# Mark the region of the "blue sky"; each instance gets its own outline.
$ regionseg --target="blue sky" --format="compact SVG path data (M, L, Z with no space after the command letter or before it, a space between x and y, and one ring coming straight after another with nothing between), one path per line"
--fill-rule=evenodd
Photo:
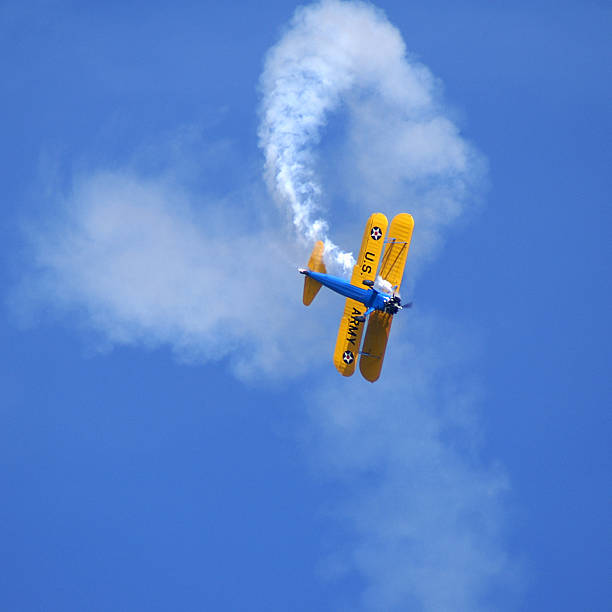
M0 7L3 128L2 317L0 440L0 603L5 610L606 610L610 600L610 243L611 9L603 2L438 2L378 2L384 14L360 5L341 5L341 19L315 5L291 23L296 5L288 2L192 3L5 3ZM320 91L331 101L312 115L320 124L296 151L321 192L314 213L329 221L329 236L341 249L355 252L368 212L414 212L415 233L403 291L416 305L396 320L381 380L375 385L338 376L330 362L342 300L322 293L308 310L301 305L301 281L294 268L305 263L309 250L293 227L287 198L275 182L277 159L264 172L265 144L258 135L282 83L301 88L296 122L303 121L310 85L291 80L311 56L331 79ZM346 41L348 65L338 59L339 40Z

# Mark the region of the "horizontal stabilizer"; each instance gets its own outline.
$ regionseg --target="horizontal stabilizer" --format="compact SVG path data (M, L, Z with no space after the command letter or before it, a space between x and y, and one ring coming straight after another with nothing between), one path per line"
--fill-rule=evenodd
M324 243L318 240L315 244L308 263L308 269L315 272L326 273L326 268L323 259ZM303 302L306 306L311 304L321 287L321 283L305 275L304 283Z

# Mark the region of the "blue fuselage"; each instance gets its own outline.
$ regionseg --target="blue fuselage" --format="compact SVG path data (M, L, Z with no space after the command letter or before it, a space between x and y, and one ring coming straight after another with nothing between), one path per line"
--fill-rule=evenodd
M364 304L367 309L385 311L385 304L391 297L372 288L362 288L354 285L345 279L327 274L307 270L303 273L319 282L323 285L344 296L355 300Z

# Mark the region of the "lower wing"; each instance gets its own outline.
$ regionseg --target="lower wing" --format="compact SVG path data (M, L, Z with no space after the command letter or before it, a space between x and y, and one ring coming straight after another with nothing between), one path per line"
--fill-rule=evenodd
M359 353L359 349L365 323L357 320L354 318L364 314L366 307L362 303L347 297L340 324L333 358L336 369L344 376L350 376L354 373Z

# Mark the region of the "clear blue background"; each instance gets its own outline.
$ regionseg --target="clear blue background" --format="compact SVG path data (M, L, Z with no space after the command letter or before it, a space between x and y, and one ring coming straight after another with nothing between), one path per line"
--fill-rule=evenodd
M490 160L490 187L482 211L451 232L441 256L423 274L418 287L418 305L482 336L483 358L475 362L485 390L481 422L484 461L500 462L513 488L506 549L524 568L520 610L607 610L611 600L610 332L611 178L612 10L605 2L379 2L412 51L441 79L465 133ZM318 561L345 537L320 511L333 493L328 482L311 471L292 432L302 418L292 407L303 386L257 387L237 383L224 364L180 365L167 350L117 349L105 354L91 353L86 332L47 318L25 329L7 308L1 330L0 489L0 607L4 610L332 610L339 592L358 592L359 582L319 580ZM38 210L36 185L49 157L63 160L66 181L73 166L119 163L155 135L212 117L207 135L235 140L249 174L257 170L257 82L264 56L295 9L291 2L114 3L8 3L0 8L0 52L3 126L0 153L3 181L0 275L8 299L28 256L18 225ZM232 185L234 169L219 170L212 187L222 193Z

